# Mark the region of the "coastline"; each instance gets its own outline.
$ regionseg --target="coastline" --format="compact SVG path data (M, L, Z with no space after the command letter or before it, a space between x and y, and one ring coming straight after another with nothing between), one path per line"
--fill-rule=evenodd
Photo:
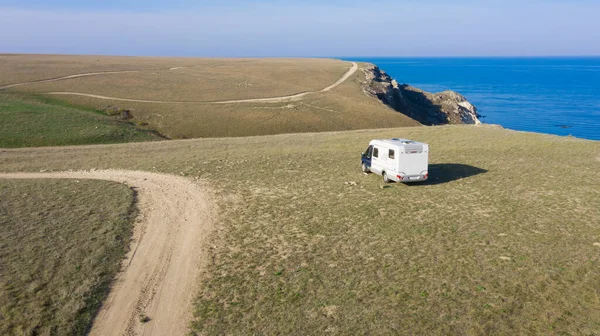
M373 63L401 83L406 83L432 93L451 89L463 95L482 113L481 123L500 124L508 129L595 140L600 140L600 83L600 76L596 75L600 69L600 57L590 56L588 57L534 57L530 58L498 57L396 58L378 57L367 58L349 57L342 59Z

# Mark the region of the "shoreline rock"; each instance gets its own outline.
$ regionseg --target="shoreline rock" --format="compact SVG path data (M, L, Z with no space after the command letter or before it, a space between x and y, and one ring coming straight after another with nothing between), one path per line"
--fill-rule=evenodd
M362 84L363 92L367 95L375 98L391 108L412 118L425 125L468 124L472 124L476 125L481 124L480 117L475 106L470 103L465 97L458 93L453 91L447 91L436 93L430 93L406 84L400 84L378 67L372 64L369 64L361 69L365 75L365 80Z

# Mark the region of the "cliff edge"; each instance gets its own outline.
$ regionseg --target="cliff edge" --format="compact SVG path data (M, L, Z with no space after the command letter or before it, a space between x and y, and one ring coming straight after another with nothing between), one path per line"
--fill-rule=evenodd
M410 117L425 125L464 124L481 124L477 110L465 97L454 91L446 91L438 93L430 93L405 84L400 84L376 66L372 64L368 64L361 69L365 74L365 80L362 84L363 91L369 96L374 97L393 109Z

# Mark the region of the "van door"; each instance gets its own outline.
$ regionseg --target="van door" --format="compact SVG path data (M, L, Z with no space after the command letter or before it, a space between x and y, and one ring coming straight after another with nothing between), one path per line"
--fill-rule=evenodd
M390 173L390 174L393 173L393 175L396 175L398 169L397 164L398 160L397 159L399 154L396 148L392 148L387 150L386 157L386 171Z
M380 174L382 173L384 163L382 159L385 154L385 149L382 148L375 145L374 147L373 145L371 167L370 169L373 173Z
M372 167L371 166L373 149L373 145L369 146L367 150L364 152L361 160L364 165L368 168Z

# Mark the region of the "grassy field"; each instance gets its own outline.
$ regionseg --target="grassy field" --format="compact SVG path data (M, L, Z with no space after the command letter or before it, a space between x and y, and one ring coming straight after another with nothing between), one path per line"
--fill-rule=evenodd
M120 262L126 251L135 213L133 205L134 195L129 188L121 184L100 181L70 180L0 180L0 276L0 335L84 335L112 280L120 267Z
M377 100L367 96L362 92L361 83L366 77L360 70L341 85L328 92L312 94L296 101L273 103L214 104L210 102L225 100L274 97L310 91L318 91L336 82L350 67L351 63L330 59L208 59L150 58L28 55L0 56L0 71L3 75L0 85L51 78L86 72L140 70L133 72L76 78L54 82L24 85L4 90L26 94L50 92L75 92L122 98L128 98L157 101L168 101L172 103L151 103L110 100L80 96L58 95L50 96L70 105L99 110L109 107L131 110L134 123L146 125L170 138L220 137L277 134L296 132L336 131L391 127L418 126L418 122L385 106Z
M195 64L192 58L139 57L107 56L50 55L20 54L0 54L0 71L3 75L0 79L0 86L10 84L65 76L75 74L89 72L123 71L132 70L154 70L179 66L191 66Z
M124 122L92 110L71 107L63 103L42 98L29 96L21 94L0 93L0 147L25 147L70 145L159 140L160 137L147 130L139 129L130 123Z
M449 126L325 133L292 134L260 137L191 140L82 147L10 150L0 150L0 171L24 171L117 168L166 172L206 180L218 191L222 220L210 248L212 263L201 285L193 330L201 334L475 334L600 334L600 142L518 132L491 127ZM360 173L359 156L372 138L406 137L431 144L430 181L419 185L383 185L380 177Z
M169 70L169 64L156 63L157 69L134 72L83 77L47 83L34 84L20 87L19 91L34 92L44 92L61 91L86 93L123 98L175 101L198 101L202 102L283 96L308 91L318 91L337 81L350 67L351 63L328 59L197 59L197 65ZM165 63L174 61L165 58ZM11 71L6 76L13 76ZM132 69L138 69L132 64Z
M90 106L98 108L105 106L116 106L132 110L135 121L147 123L170 138L226 137L290 133L354 130L368 128L377 128L411 126L417 126L419 123L400 113L394 111L374 99L368 97L363 93L360 85L365 75L361 72L357 72L353 77L332 91L308 96L299 101L276 103L248 103L217 105L211 104L160 104L111 101L100 101L94 98L70 96L60 96L61 100L80 106Z

